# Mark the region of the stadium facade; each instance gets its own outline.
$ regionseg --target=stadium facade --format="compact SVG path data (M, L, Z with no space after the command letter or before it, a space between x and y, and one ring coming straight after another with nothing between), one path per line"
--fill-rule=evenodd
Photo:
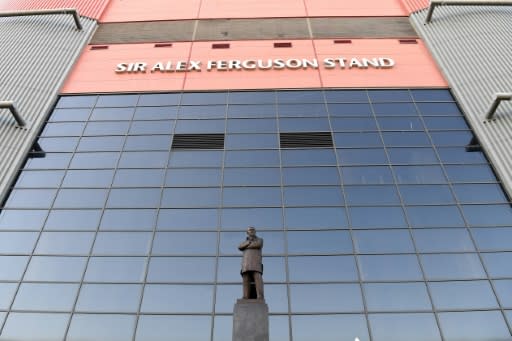
M233 305L242 292L238 244L251 224L263 239L265 295L270 309L270 341L512 341L512 214L511 205L512 116L511 2L396 0L280 0L192 0L187 2L166 0L0 0L0 198L0 341L22 341L154 341L158 340L231 341Z

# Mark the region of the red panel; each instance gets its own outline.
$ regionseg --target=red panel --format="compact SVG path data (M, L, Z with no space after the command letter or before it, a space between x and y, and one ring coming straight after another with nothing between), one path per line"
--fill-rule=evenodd
M429 0L402 0L403 5L409 14L426 8L429 7Z
M335 1L331 0L305 0L306 5L309 16L313 17L318 16L403 16L407 14L402 7L400 0L339 0Z
M45 9L68 8L76 8L79 12L80 15L89 17L95 19L99 19L108 3L110 0L33 0L5 0L0 2L0 10L6 11L7 10L26 10Z
M267 17L302 17L306 16L306 12L303 0L246 0L242 1L238 0L202 0L201 9L199 17L202 18L260 18Z
M422 42L415 44L400 44L397 39L353 39L351 44L336 44L332 40L291 40L292 48L274 48L274 41L231 41L228 48L212 49L213 42L174 43L172 47L155 48L153 44L112 45L106 50L86 50L61 91L65 93L196 90L286 88L324 87L447 87L446 83ZM208 60L234 60L303 59L318 59L320 66L317 70L310 67L306 69L238 70L225 71L215 70L207 71ZM150 67L158 62L171 61L201 61L202 71L181 72L127 73L118 74L114 71L118 63L146 62ZM369 66L366 70L354 67L327 69L322 64L325 58L339 58L344 57L349 61L353 58L392 58L395 62L395 66L387 69Z
M366 69L353 68L349 69L320 69L322 80L325 87L427 87L448 86L422 42L418 41L418 44L400 44L397 39L354 39L351 44L336 44L331 40L319 40L315 41L318 58L323 59L327 57L342 56L348 59L354 58L392 58L395 62L395 67L387 69L377 69L370 67Z
M179 0L111 0L107 10L101 18L100 22L120 22L143 21L166 20L193 19L197 18L201 0L189 0L185 1Z

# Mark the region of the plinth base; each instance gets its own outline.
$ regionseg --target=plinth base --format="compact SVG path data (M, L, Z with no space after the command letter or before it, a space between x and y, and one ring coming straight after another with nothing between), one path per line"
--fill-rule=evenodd
M264 300L252 299L238 299L234 307L233 324L233 332L232 341L269 341L269 330L268 307Z

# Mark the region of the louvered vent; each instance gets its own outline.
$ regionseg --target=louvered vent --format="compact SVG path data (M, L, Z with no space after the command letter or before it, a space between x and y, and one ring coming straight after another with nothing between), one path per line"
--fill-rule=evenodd
M172 144L172 149L224 149L224 134L178 134L174 136Z
M300 133L280 133L280 144L281 148L294 148L327 147L333 147L332 136L330 132L302 132Z

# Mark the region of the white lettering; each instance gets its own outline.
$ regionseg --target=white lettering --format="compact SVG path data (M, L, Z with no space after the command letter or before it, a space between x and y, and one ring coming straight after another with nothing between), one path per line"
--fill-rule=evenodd
M379 68L380 66L380 62L376 59L378 58L372 58L371 60L366 58L364 58L362 59L362 63L366 69L367 68L370 66L374 67L375 68Z
M242 70L241 62L238 60L230 60L228 66L229 70L237 69L235 70Z
M286 67L285 62L281 59L278 59L274 60L274 69L280 70L285 68Z
M361 68L365 68L360 61L356 58L352 58L349 65L350 68L356 67Z
M183 72L187 71L188 65L189 64L185 61L178 61L176 64L176 72Z
M242 66L243 68L248 70L252 70L256 69L257 65L256 66L256 61L252 60L245 60L243 61L242 62Z
M189 69L189 71L201 71L201 61L192 61L191 59Z
M117 65L116 68L115 72L118 73L122 73L126 72L127 68L127 64L125 63L121 63Z
M334 59L330 58L326 58L323 60L324 66L327 69L331 69L335 68L336 65Z
M319 67L317 59L307 60L309 59L303 59L302 64L303 62L303 68L306 69L309 67L316 69Z
M395 65L395 61L393 59L389 58L379 58L379 61L381 68L388 69L386 68L391 68Z
M211 71L216 65L216 61L210 60L209 59L207 66L207 71Z
M266 64L264 66L264 61L260 60L257 61L258 68L263 70L267 70L272 68L273 64L273 61L270 59L268 59Z
M160 62L156 63L153 67L152 66L151 73L157 72L156 71L164 72L165 70L164 66L162 62Z

